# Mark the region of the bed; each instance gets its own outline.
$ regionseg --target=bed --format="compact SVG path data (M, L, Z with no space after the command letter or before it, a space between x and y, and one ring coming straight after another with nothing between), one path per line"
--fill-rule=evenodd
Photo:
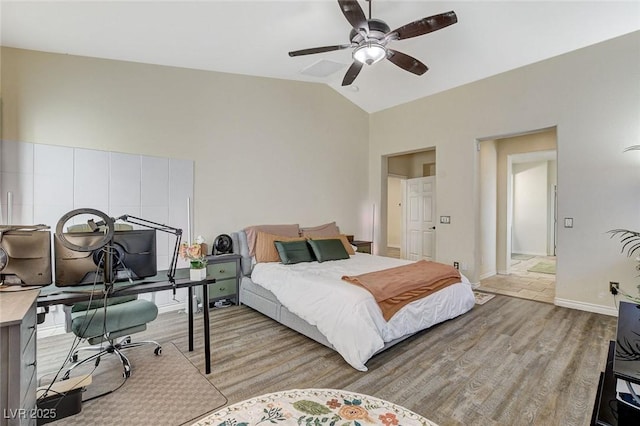
M242 274L239 299L241 303L314 340L337 351L354 369L367 372L366 363L372 356L405 339L419 331L466 313L473 308L475 301L469 281L463 275L460 282L450 285L430 295L407 304L387 321L383 318L381 310L371 294L363 288L343 281L340 277L386 269L412 263L411 261L389 258L356 252L347 259L324 262L304 262L288 265L277 262L256 262L249 249L250 245L245 231L232 233L234 252L242 256Z

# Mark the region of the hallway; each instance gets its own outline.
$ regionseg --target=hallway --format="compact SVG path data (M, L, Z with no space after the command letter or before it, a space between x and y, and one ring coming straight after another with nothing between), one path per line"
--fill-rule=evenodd
M553 256L534 256L513 255L510 275L497 275L481 280L478 290L526 299L539 301L553 304L555 296L555 284L556 280L555 273L550 273L536 272L536 270L544 270L548 272L555 272L556 258Z

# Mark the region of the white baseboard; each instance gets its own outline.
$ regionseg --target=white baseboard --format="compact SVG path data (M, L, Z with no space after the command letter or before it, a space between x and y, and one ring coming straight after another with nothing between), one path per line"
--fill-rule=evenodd
M497 274L497 272L496 270L492 270L484 273L480 275L480 280L482 280L493 276Z
M582 302L559 298L555 298L553 303L557 306L565 307L585 311L618 317L618 309L614 307L605 306Z
M38 327L37 332L37 337L38 339L64 334L66 333L66 329L64 324L60 324L62 325L58 325L43 327Z
M65 324L59 324L51 326L43 327L38 327L37 332L37 338L39 339L59 335L66 333L66 329ZM184 302L178 302L168 305L158 306L158 314L182 310L186 312L187 308Z

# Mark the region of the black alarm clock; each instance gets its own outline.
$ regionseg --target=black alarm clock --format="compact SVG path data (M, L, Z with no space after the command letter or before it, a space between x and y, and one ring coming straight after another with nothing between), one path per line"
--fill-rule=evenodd
M216 255L232 253L233 247L232 239L229 235L225 234L221 234L216 237L213 243L212 255Z

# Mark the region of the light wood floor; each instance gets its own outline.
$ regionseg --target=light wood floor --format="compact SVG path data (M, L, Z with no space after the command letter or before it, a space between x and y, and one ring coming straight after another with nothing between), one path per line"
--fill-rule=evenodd
M600 372L604 367L608 342L615 334L616 319L612 317L563 308L543 303L498 295L485 304L460 317L422 332L371 359L367 364L369 371L365 373L354 370L335 352L299 334L244 306L212 310L212 373L206 377L228 398L230 404L265 393L298 388L327 388L342 389L368 394L400 404L442 425L588 425ZM204 371L204 362L201 317L197 317L195 351L188 353L186 315L175 312L160 315L144 333L137 334L136 338L151 338L164 342L173 341L197 367ZM58 366L68 350L69 335L44 338L38 341L38 371L40 375Z
M539 273L527 271L529 268L542 261L555 263L555 257L543 256L537 256L527 260L513 261L509 275L497 275L481 280L479 290L515 297L544 302L554 304L555 290L556 276L552 274Z

